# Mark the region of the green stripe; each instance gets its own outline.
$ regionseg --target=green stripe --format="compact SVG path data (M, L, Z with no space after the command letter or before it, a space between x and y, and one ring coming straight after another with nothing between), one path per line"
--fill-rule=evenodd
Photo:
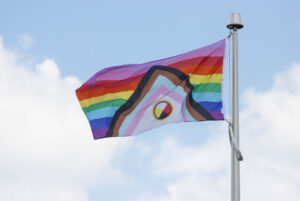
M208 84L204 84L192 85L194 86L193 93L197 93L210 92L221 92L222 88L222 87L221 83L206 83Z
M124 104L127 100L123 99L112 99L114 100L110 100L101 102L88 106L89 107L84 107L82 108L85 113L86 113L99 109L106 107L119 107Z

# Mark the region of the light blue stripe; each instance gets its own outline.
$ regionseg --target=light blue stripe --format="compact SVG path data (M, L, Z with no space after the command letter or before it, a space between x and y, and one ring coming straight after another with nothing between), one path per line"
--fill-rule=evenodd
M193 99L197 102L202 102L206 101L213 102L218 102L222 101L222 94L217 92L205 92L203 93L192 93Z
M89 121L96 119L98 119L108 117L112 117L119 108L120 107L106 107L104 108L100 108L102 109L95 110L86 114L87 117Z
M198 121L194 119L191 115L187 109L186 104L187 104L186 101L187 101L185 96L183 107L183 112L185 116L186 120L190 122L196 121Z

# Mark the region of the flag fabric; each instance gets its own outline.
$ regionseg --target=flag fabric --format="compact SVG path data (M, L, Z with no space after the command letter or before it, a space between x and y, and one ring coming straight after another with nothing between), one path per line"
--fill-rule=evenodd
M76 90L76 94L83 110L89 122L94 138L97 139L106 137L125 136L129 136L136 135L148 130L171 123L200 121L211 120L223 120L224 118L222 110L223 106L222 99L222 81L223 63L226 39L213 44L176 56L168 58L140 64L134 64L115 66L103 69L98 72Z

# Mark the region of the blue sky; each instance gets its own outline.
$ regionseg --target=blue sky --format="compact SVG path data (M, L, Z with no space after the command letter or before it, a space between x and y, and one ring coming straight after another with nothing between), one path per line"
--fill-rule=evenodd
M54 58L60 67L63 75L75 75L84 81L100 68L118 64L143 62L178 54L208 44L225 37L228 31L225 27L228 20L228 14L233 11L241 12L245 27L240 34L240 54L241 74L246 73L241 84L242 89L256 84L249 78L255 75L257 80L265 85L271 84L273 76L265 76L266 72L279 70L285 65L296 57L299 44L299 32L298 1L268 1L264 2L258 1L245 2L239 1L213 1L209 3L201 1L112 1L9 1L1 4L1 19L0 24L3 28L0 33L8 46L13 46L20 34L28 34L34 38L36 42L30 52L41 57ZM288 49L288 53L283 53Z
M93 140L85 118L74 95L74 89L102 68L120 64L139 63L172 56L204 46L225 38L229 31L226 28L229 12L240 12L245 28L239 31L240 102L241 116L241 144L246 160L241 164L242 180L242 197L245 201L262 197L266 200L282 200L281 198L294 201L299 194L295 189L300 183L299 173L290 173L300 168L300 164L288 157L299 153L300 138L296 136L299 130L297 125L298 103L300 99L300 84L297 80L300 67L300 28L299 1L199 1L159 0L145 1L140 0L82 1L12 1L0 1L0 35L2 39L0 55L0 90L3 95L0 111L0 118L3 123L0 127L0 146L0 167L0 196L1 200L73 200L77 201L116 200L162 200L166 201L185 200L214 200L229 199L229 147L226 124L219 122L190 123L173 125L154 130L133 138ZM279 189L267 195L260 191L253 193L258 181L252 178L260 178L260 189ZM286 137L282 131L287 131Z

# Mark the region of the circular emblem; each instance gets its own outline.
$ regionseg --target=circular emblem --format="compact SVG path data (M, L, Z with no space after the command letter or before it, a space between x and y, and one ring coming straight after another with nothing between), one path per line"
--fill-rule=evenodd
M173 110L172 104L169 101L165 100L162 100L158 101L158 102L154 104L153 111L153 115L155 119L160 121L163 120L167 119L171 114Z

